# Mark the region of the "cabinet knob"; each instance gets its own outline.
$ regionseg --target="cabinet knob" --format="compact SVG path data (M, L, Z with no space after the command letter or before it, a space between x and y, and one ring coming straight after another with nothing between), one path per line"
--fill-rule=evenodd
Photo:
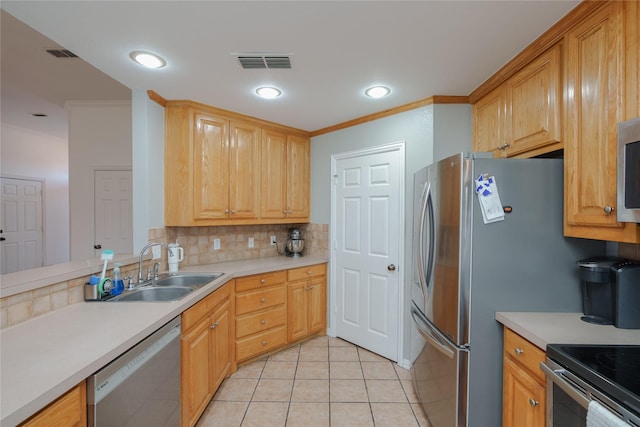
M266 346L267 345L267 341L262 341L261 345L262 343L262 346Z
M262 319L264 320L261 320L261 324L264 325L266 324L266 320Z
M215 329L218 325L219 327L219 321L217 321L211 325L210 328L211 329Z
M234 214L236 213L236 210L231 210L231 213Z
M286 209L282 211L284 212L282 213L287 214L287 210Z
M515 348L514 353L519 356L520 355L524 353L524 350L523 350L519 348Z
M509 147L511 145L507 143L506 143L504 144L503 144L497 147L498 150L503 150Z
M266 282L266 280L265 279L261 279L260 283L263 284L267 283Z
M313 272L309 270L308 272L307 270L307 275L311 275L312 273Z
M605 213L606 214L608 215L614 212L615 210L615 208L609 205L608 205L604 207L603 210Z
M315 287L313 285L309 287L309 290L311 290Z
M260 302L261 301L263 303L267 302L266 301L266 298L261 298Z
M229 210L227 209L225 209L225 213L228 214L229 212Z
M529 401L530 406L532 407L536 407L539 403L539 402L532 398L530 398Z

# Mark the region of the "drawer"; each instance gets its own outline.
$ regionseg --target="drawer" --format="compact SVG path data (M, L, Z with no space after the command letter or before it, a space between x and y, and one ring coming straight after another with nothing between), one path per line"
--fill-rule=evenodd
M262 333L237 340L236 343L236 353L237 361L240 362L270 351L286 344L287 340L286 326L281 326L266 331Z
M326 273L326 264L319 264L310 266L293 269L288 270L288 280L291 281L299 280L311 277L325 275Z
M272 328L278 326L285 325L287 320L287 312L285 304L265 311L261 311L256 313L252 313L237 317L236 322L236 337L240 338Z
M505 329L504 338L504 352L505 356L527 370L540 382L544 384L546 379L544 374L539 367L539 363L546 359L546 353L527 340L506 327Z
M244 292L236 295L236 315L240 315L276 306L281 304L285 304L286 300L286 285L281 285L265 289L261 289L253 291Z
M266 273L243 277L236 279L236 292L241 292L249 290L262 288L286 282L286 271L278 271Z
M213 292L203 299L184 312L183 313L181 319L181 329L183 333L187 331L196 324L206 315L212 311L226 299L230 298L231 291L233 284L231 283L227 283Z

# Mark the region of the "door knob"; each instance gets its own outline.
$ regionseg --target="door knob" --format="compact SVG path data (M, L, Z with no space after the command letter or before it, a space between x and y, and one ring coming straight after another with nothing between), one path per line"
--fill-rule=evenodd
M102 248L101 244L95 244L94 247L95 250L100 249Z
M388 265L387 269L390 271L395 271L396 267L394 264L389 264L391 265Z
M0 236L0 241L5 241L6 239L7 238L1 237Z

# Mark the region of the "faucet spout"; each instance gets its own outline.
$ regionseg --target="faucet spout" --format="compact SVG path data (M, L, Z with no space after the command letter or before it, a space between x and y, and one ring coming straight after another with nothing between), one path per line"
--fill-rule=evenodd
M142 270L143 257L145 253L150 247L155 246L168 247L166 243L154 242L153 242L144 246L141 251L139 255L139 261L138 280L138 284L142 283L144 280Z

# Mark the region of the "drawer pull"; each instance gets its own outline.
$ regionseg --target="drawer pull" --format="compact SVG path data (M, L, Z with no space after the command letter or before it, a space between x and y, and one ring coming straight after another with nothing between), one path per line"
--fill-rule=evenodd
M267 345L267 341L262 341L261 345L262 343L262 346L266 346Z
M261 298L260 302L261 300L261 303L265 303L266 302L266 298Z
M266 282L266 280L265 279L261 279L260 283L263 284L267 283Z
M264 320L261 320L261 324L264 325L266 325L266 320L262 319Z
M516 347L514 351L517 356L518 354L518 356L524 353L524 350L521 349Z
M533 407L535 407L540 403L532 398L530 398L529 401L530 406Z

